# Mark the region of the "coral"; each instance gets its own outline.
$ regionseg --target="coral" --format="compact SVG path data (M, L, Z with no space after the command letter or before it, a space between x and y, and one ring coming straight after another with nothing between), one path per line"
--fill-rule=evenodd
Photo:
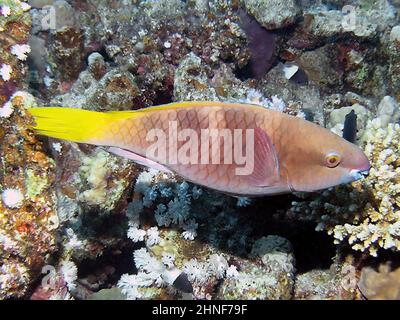
M72 260L64 259L65 260L60 260L56 267L51 265L46 265L41 272L46 274L43 278L39 286L36 287L30 298L32 300L70 300L74 299L71 293L77 294L81 289L79 283L77 282L78 276L78 268Z
M268 97L277 96L286 103L287 107L284 112L291 114L296 115L305 110L307 110L312 113L314 122L321 124L324 124L324 114L323 110L324 100L317 85L310 83L309 85L305 86L295 83L285 77L284 66L283 64L279 64L270 70L259 82L256 87L262 95Z
M175 69L185 55L192 51L208 64L217 67L224 61L232 61L235 66L244 66L248 61L249 53L246 45L247 41L244 33L239 26L239 17L230 2L210 2L204 11L199 4L178 1L168 2L168 5L160 5L154 1L145 1L113 4L110 8L108 1L100 1L90 4L67 3L59 0L54 5L56 24L52 30L43 30L42 19L48 15L46 8L33 9L33 31L49 50L48 61L49 72L41 65L39 75L34 81L43 84L50 78L53 82L51 90L55 93L65 93L65 89L70 87L82 68L83 55L98 51L114 66L118 65L121 69L131 74L132 77L115 83L119 88L133 78L139 89L130 93L130 101L119 101L119 105L128 108L136 108L171 101L172 95ZM102 66L100 73L90 66L91 62L89 59L89 67L99 81L105 70ZM45 85L38 88L41 95L48 96ZM35 55L38 59L43 54L43 50L37 50ZM128 92L129 88L125 90L118 90L116 95ZM97 94L104 95L103 90L98 90ZM61 9L66 6L70 6L68 10ZM68 19L70 14L75 19ZM63 23L58 21L68 20ZM47 32L50 37L45 37Z
M400 95L399 91L400 83L400 41L396 40L395 41L391 40L387 45L388 56L389 68L389 81L391 92L398 100L400 99Z
M389 1L385 0L375 0L369 7L365 7L364 1L353 1L345 3L347 6L333 8L326 5L319 5L318 3L304 10L304 19L290 40L289 45L299 48L312 48L332 38L341 38L347 36L353 37L357 39L372 39L387 28L392 26L396 20L395 9Z
M102 150L98 150L92 157L83 157L79 173L83 182L85 180L89 188L81 192L79 196L80 201L89 205L97 205L104 209L109 210L113 208L124 192L129 185L129 181L125 180L114 180L110 179L114 171L118 169L121 170L120 163L108 153Z
M0 125L0 298L25 298L31 293L32 299L356 299L357 271L366 264L362 260L352 264L340 259L340 254L349 247L376 255L380 249L400 250L398 142L400 133L398 103L400 82L397 2L382 0L362 0L341 1L197 0L179 1L91 1L31 0L29 4L16 0L3 0L0 7ZM143 168L128 160L110 154L106 148L36 137L26 128L31 124L24 108L38 104L102 111L131 110L181 100L209 100L255 104L311 120L341 135L345 114L354 109L357 115L357 141L370 158L373 166L369 177L362 181L309 195L285 195L260 199L236 198L193 185L177 176ZM382 289L396 282L397 272L363 270L359 287L366 298L382 297ZM323 234L315 236L313 229L316 221L318 230L326 230L340 246L323 251L324 257L314 257L308 246L313 236L327 240L321 246L332 244ZM356 10L356 22L352 21L352 9ZM332 256L336 262L328 269Z
M214 71L214 76L210 82L208 78L209 69L201 59L195 55L191 53L183 60L176 70L174 86L174 96L178 101L191 100L212 100L239 103L247 103L260 105L270 109L295 115L302 117L304 116L300 106L297 106L294 102L287 104L286 99L282 99L280 95L273 94L273 89L264 96L263 91L253 88L249 82L243 82L237 79L227 65L222 65L219 70ZM265 85L259 87L265 89Z
M382 116L368 121L363 135L360 139L366 154L371 162L371 168L369 176L364 180L356 182L351 185L337 187L332 190L323 191L309 201L295 201L290 213L296 216L302 216L307 219L314 219L318 221L317 230L325 229L335 237L335 243L347 241L354 250L366 251L376 257L379 248L390 249L396 251L400 250L399 226L400 227L398 198L399 188L399 164L398 159L400 151L398 145L400 134L400 125L393 123L386 124L387 118L383 112ZM388 110L384 108L380 110Z
M400 25L398 25L393 27L390 33L390 41L395 42L400 42Z
M339 72L338 61L337 61L335 52L336 48L335 45L327 45L312 51L308 51L303 53L298 59L299 66L305 71L309 79L313 80L316 83L321 86L328 86L338 88L341 84L341 80Z
M2 198L0 205L0 262L1 266L0 277L0 298L16 298L24 296L32 283L40 273L42 267L48 261L56 246L56 237L55 230L58 226L58 222L52 186L55 178L53 161L44 153L42 145L27 128L31 123L31 119L27 116L25 107L35 104L33 97L25 92L17 92L9 101L14 111L8 118L0 118L1 126L0 143L1 147L0 156L2 166L4 171L0 178L0 187Z
M55 249L55 230L58 226L54 197L52 186L55 177L53 163L43 150L43 144L27 129L31 124L31 120L26 113L26 108L36 105L35 99L28 93L24 91L17 91L26 88L25 80L27 69L25 61L30 48L27 44L31 22L30 14L25 12L31 8L27 3L15 0L6 0L1 2L0 29L0 63L1 67L0 90L0 159L3 170L0 179L0 190L3 198L0 204L0 263L1 267L0 276L0 298L21 298L26 294ZM41 185L41 194L29 192L38 185L36 180L32 181L31 176L40 177L47 183Z
M330 111L329 118L328 127L334 132L340 136L342 135L342 132L346 115L350 113L353 109L357 117L357 138L360 138L364 133L365 128L368 120L372 117L372 113L367 110L363 105L356 103L351 106L343 107Z
M126 160L112 155L99 148L81 150L76 144L65 142L60 142L61 152L55 150L53 154L57 168L57 183L55 187L57 198L57 211L61 227L59 237L62 248L61 258L65 260L73 260L79 268L79 263L87 259L91 260L99 258L111 251L124 248L128 240L125 238L127 225L124 216L128 203L126 198L130 191L131 183L137 172L135 166Z
M316 269L297 275L295 280L294 299L299 300L351 300L356 298L357 290L357 284L356 271L355 267L345 262L342 264L334 264L329 268L331 269L323 270Z
M264 284L263 280L256 284L256 290L261 290L260 295L255 294L254 298L273 297L277 296L287 298L291 296L292 281L290 280L294 271L290 244L285 239L277 237L268 237L269 248L273 251L260 253L255 248L251 260L257 260L256 268L253 261L242 259L223 253L217 248L222 245L243 253L247 251L246 240L246 228L242 226L242 235L232 233L239 222L235 212L237 200L212 193L192 186L155 170L143 171L138 177L134 189L134 201L129 205L127 214L129 221L128 237L137 243L146 246L134 252L134 261L138 270L138 274L125 274L120 279L119 286L129 299L144 299L166 297L172 298L183 297L184 293L176 288L172 280L183 272L193 287L193 299L225 298L224 294L216 292L219 281L232 283L236 279L242 279L236 284L245 286L254 280L250 270L269 273L265 278L268 283L280 284L276 289L261 289ZM244 271L241 265L246 265L249 270ZM261 267L263 259L267 265ZM153 227L154 223L158 223L158 227ZM208 241L199 241L199 237ZM217 216L213 211L220 212ZM222 205L224 209L220 213Z
M104 70L97 70L92 60L89 66L89 70L86 70L79 75L79 79L75 82L70 91L62 95L57 96L52 99L52 103L64 106L73 106L78 108L82 108L100 111L106 111L126 109L137 107L134 103L135 97L139 94L139 90L136 84L135 79L129 72L123 71L116 69L110 71L102 76L98 82L99 74L106 72L106 65L100 65L99 68L104 68Z
M126 295L127 298L132 300L142 298L140 299L153 297L155 296L148 296L150 293L160 293L158 290L152 291L145 289L155 283L159 288L164 284L163 275L166 271L166 267L159 261L148 253L146 249L142 248L134 252L134 260L139 272L135 275L123 274L118 283L118 287L122 289L122 293Z
M248 260L235 258L234 264L229 264L227 254L212 253L216 251L208 246L199 247L199 245L181 241L176 233L166 230L161 232L161 239L159 245L151 247L148 252L144 247L134 252L134 258L135 264L139 271L133 275L124 274L118 284L128 299L143 299L166 297L175 298L184 294L180 291L172 290L174 285L170 279L173 273L173 279L183 272L187 277L193 287L193 298L198 299L207 299L214 298L225 299L243 297L257 299L290 298L293 283L291 279L294 268L284 263L275 259L273 264L263 266L259 263L254 264ZM222 281L222 287L215 291L219 286L217 281ZM173 250L175 254L169 253L168 250ZM191 259L190 256L197 256Z
M278 0L280 1L260 0L245 0L244 2L246 9L250 15L253 15L261 25L267 29L277 29L289 26L294 23L297 16L300 12L300 9L295 1L291 0L287 1Z
M41 31L59 31L65 27L73 27L76 25L75 22L73 8L67 1L61 0L47 0L39 1L30 1L33 8L31 11L33 28L32 29L32 33L38 33ZM52 21L51 18L55 18Z
M87 300L126 300L126 296L123 294L121 289L119 288L111 288L109 289L103 289L87 297Z
M400 267L392 271L390 265L386 264L381 264L376 272L372 267L364 267L361 272L360 281L359 279L358 287L361 292L366 299L371 300L399 300L400 296L399 286L400 276Z
M100 80L104 75L106 73L106 69L107 67L105 63L104 58L102 55L97 52L93 52L88 58L88 67L90 72L96 80Z
M392 77L397 78L396 73L392 74L387 71L397 65L398 54L393 48L393 42L389 44L389 34L391 29L396 22L396 10L388 0L378 0L367 6L361 1L353 1L345 3L328 4L316 2L304 7L303 20L293 28L293 32L288 31L285 37L286 43L280 51L280 57L284 60L301 64L311 81L315 81L322 90L336 93L345 90L349 90L379 99L388 94L396 95L396 89L388 80ZM394 62L388 64L388 60ZM375 43L372 47L371 42Z
M128 232L128 236L137 240L145 239L149 242L149 230L146 231L146 236L140 227L143 227L139 217L149 210L153 213L154 219L159 228L170 227L174 227L181 230L181 239L191 241L195 240L199 233L199 226L203 223L212 223L208 218L210 214L215 228L209 231L207 235L216 246L221 241L223 243L226 236L232 238L224 245L244 251L246 235L245 229L242 234L236 234L232 233L239 220L229 214L235 214L237 200L231 197L225 196L201 189L186 182L182 182L166 174L153 170L141 172L137 179L134 190L135 192L135 200L128 206L128 218L130 216L131 226ZM225 207L221 212L220 208L221 204ZM219 229L219 226L223 226L223 230Z
M2 198L3 202L7 207L12 208L17 208L21 206L23 201L24 197L20 190L16 189L5 189L2 194Z
M239 197L237 201L237 206L240 207L244 207L250 204L251 203L251 199L249 198L243 197Z
M0 117L6 118L10 117L14 110L11 102L8 102L4 104L2 108L0 108Z
M27 54L29 54L31 50L29 45L25 44L21 45L17 44L11 47L11 53L15 55L19 60L24 61L27 59Z
M0 106L3 106L10 98L13 93L18 89L24 89L23 83L27 70L26 66L24 63L25 53L29 51L29 46L27 45L31 23L31 19L28 11L27 3L16 0L4 0L1 5L3 14L0 15L0 39L1 43L0 50L0 76Z
M386 126L390 123L396 123L399 121L400 117L400 113L399 106L397 102L393 97L389 96L385 96L380 102L378 106L377 111L379 118L379 125L383 128L388 127Z
M62 261L61 264L60 271L68 289L69 291L76 289L76 286L75 281L78 279L77 272L78 271L76 265L71 261Z
M185 58L180 64L176 71L175 77L174 88L174 96L178 101L189 100L199 100L203 99L212 101L213 100L218 100L216 91L212 88L208 88L208 78L206 73L201 69L202 63L201 58L197 56L193 53L189 53ZM200 92L201 98L196 96L196 92ZM187 88L187 85L190 85L193 89L191 90Z
M4 82L5 81L9 81L11 78L12 71L12 67L10 65L6 64L2 64L2 66L0 70L1 76Z
M252 256L261 258L263 264L251 263L247 261L236 262L239 266L238 270L230 267L226 272L227 278L221 286L218 297L222 299L291 299L294 282L294 259L290 242L287 240L278 236L269 236L258 239L253 245L251 253Z
M84 58L83 41L83 35L81 30L77 30L71 27L65 27L56 31L52 36L50 45L51 59L53 59L57 65L56 72L60 72L60 77L62 81L66 81L77 78L83 67Z

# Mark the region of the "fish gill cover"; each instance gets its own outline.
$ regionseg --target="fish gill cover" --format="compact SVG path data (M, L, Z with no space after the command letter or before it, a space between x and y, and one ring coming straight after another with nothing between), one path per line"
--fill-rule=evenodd
M399 172L400 27L398 1L374 0L337 1L229 0L114 1L32 0L0 0L0 235L0 299L13 299L350 299L399 298L387 293L399 285L400 215L399 207L400 177ZM342 136L346 116L353 110L356 115L356 144L363 149L371 164L370 175L363 180L311 194L292 194L252 199L236 198L195 185L177 176L145 168L127 159L111 154L105 148L36 136L30 129L35 123L27 111L34 106L62 106L97 111L133 110L183 100L249 103L308 119Z

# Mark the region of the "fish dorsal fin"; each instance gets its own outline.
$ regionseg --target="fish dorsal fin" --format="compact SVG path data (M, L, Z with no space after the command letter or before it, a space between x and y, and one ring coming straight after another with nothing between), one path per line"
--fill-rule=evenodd
M244 107L248 108L265 109L264 107L257 104L244 104L236 102L231 102L209 101L183 101L179 102L175 102L167 104L155 106L139 109L132 111L125 111L128 112L133 112L137 114L143 113L147 113L153 111L165 110L182 109L196 107L200 108L207 107L221 107L225 108L234 107Z
M252 174L247 176L248 181L253 185L259 187L270 187L274 186L278 182L280 177L279 166L279 162L277 154L274 146L271 139L267 133L262 129L258 127L254 129L254 168Z
M133 152L123 149L115 147L109 147L108 151L116 155L132 160L141 165L167 173L171 173L173 172L166 167L156 162L141 156Z

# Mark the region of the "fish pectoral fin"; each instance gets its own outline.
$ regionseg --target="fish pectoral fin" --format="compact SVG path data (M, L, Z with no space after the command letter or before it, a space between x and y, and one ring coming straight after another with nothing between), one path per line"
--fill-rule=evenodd
M167 173L171 173L173 172L166 167L156 162L139 155L133 152L123 149L115 147L109 147L108 150L109 152L122 157L132 160L141 165Z
M259 187L274 187L279 181L280 174L279 169L279 162L277 154L274 146L271 139L267 133L262 129L258 127L254 129L254 164L252 173L247 176L248 181L253 185Z

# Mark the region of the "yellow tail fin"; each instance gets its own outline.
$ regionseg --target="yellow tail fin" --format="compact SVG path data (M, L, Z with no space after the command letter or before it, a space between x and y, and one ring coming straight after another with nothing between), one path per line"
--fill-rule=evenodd
M53 107L39 107L28 109L29 113L35 118L36 125L31 128L38 134L56 138L78 142L99 144L108 133L111 127L115 121L129 118L135 116L135 111L107 112L97 112L73 108Z

